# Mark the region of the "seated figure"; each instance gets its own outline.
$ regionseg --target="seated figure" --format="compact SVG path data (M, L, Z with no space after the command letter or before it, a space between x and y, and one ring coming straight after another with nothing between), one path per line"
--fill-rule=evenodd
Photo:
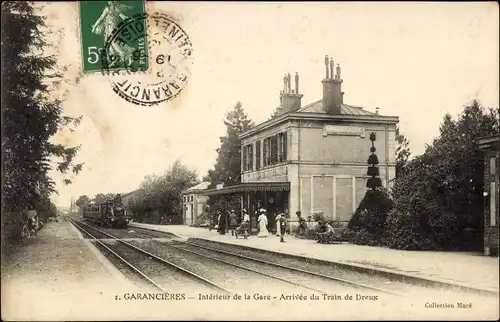
M319 224L321 228L320 232L316 235L318 235L318 243L323 243L328 244L334 241L337 237L333 228L328 222L324 221L325 222L320 222Z

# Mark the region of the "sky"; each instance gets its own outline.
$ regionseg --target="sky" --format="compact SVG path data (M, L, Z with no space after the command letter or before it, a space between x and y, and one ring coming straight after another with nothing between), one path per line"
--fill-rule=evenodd
M137 189L145 175L164 172L177 159L199 172L200 178L214 165L220 144L219 137L225 134L224 116L239 100L250 118L257 123L265 121L279 104L279 92L282 88L284 73L299 74L303 106L321 98L325 55L331 56L342 68L344 103L359 106L373 112L378 106L382 115L399 116L401 131L409 138L412 155L419 155L438 133L439 125L446 113L456 116L468 102L477 98L484 106L499 107L499 33L498 5L494 2L446 3L375 3L365 2L299 3L261 3L147 2L147 12L164 12L176 20L189 36L193 46L193 63L187 85L178 97L169 102L150 107L138 106L125 101L112 91L108 79L100 74L88 75L81 72L81 49L77 3L70 2L46 3L49 28L58 32L51 36L54 52L66 69L63 81L54 92L54 96L63 100L65 114L83 117L82 123L72 132L63 130L53 138L55 142L82 146L75 161L85 163L82 173L74 177L72 185L64 186L60 175L53 173L60 193L52 199L57 205L68 206L72 197L110 192L123 193Z

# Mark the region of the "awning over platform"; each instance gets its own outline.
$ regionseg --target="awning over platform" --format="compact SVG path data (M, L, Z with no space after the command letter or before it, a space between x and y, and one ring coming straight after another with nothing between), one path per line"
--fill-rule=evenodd
M218 189L217 188L204 190L203 194L207 196L214 195L218 195L235 193L244 192L267 191L290 191L290 182L255 182L253 183L243 183L236 185L231 186Z

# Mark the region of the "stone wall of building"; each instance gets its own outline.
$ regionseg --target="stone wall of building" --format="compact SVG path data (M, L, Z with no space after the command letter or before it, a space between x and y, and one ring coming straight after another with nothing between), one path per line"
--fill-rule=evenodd
M207 204L208 196L204 196L203 194L199 193L192 193L183 195L183 219L184 225L193 225L196 221L197 217L203 213Z
M395 163L395 127L386 129L382 126L351 124L342 125L318 124L316 123L301 129L300 138L301 146L300 150L301 162L308 162L334 164L365 164L370 153L371 142L369 138L370 133L375 132L377 136L375 144L380 163ZM354 130L352 135L343 135L335 130L341 131L344 129L348 130L350 129Z
M498 256L499 252L499 220L500 222L499 213L500 204L499 191L499 166L500 168L498 151L486 151L485 154L484 181L484 192L488 194L485 195L485 210L484 249L485 255L489 255Z

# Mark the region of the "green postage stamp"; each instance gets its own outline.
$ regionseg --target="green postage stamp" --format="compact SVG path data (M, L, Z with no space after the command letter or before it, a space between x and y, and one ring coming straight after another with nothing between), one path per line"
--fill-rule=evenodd
M86 73L115 70L145 70L149 69L148 54L147 26L144 0L129 0L125 1L79 1L79 8L82 51L82 69Z

